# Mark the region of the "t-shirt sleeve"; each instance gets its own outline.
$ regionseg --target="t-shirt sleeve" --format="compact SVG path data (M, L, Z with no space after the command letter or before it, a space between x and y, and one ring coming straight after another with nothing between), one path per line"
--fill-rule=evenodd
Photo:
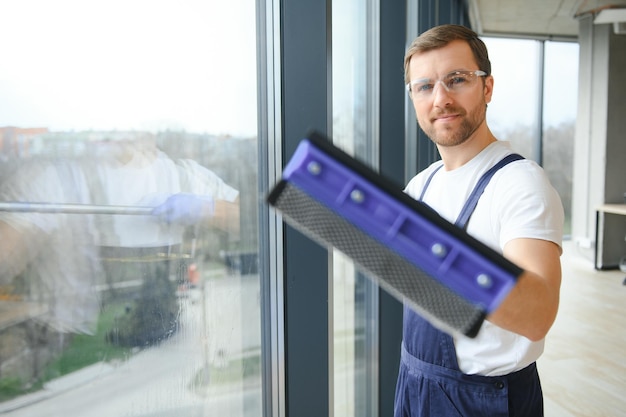
M185 184L182 186L183 190L197 194L210 195L215 199L224 200L230 202L234 202L239 195L239 191L224 182L217 174L194 161L190 160L179 161L182 180Z
M496 190L496 204L501 205L496 209L500 216L500 248L511 240L519 238L531 238L551 241L562 247L564 212L560 197L550 182L542 168L531 161L524 161L512 165L510 170L503 170L503 174L498 182L500 186Z

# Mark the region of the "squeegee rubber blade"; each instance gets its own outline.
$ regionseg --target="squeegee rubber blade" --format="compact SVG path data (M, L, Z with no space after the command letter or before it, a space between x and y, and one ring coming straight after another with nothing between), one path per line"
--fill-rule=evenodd
M453 333L458 332L470 337L474 337L486 315L483 310L473 305L391 250L356 227L351 223L292 184L284 182L278 192L274 194L271 203L281 212L288 223L322 245L328 247L335 247L353 260L362 271L387 291L401 301L407 303L420 314L442 329Z

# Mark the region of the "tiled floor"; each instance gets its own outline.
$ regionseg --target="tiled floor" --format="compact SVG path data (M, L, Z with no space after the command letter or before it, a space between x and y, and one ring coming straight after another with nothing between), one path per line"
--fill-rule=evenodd
M580 249L572 242L565 242L562 259L563 275L560 310L556 321L548 336L545 352L538 364L544 392L546 417L563 417L626 416L626 285L622 285L626 275L619 270L597 271L593 268L593 250Z

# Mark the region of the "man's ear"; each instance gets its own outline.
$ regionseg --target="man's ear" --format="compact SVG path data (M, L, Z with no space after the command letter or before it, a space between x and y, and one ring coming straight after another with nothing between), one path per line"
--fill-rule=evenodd
M493 76L489 75L484 78L484 93L485 101L486 103L490 103L492 97L494 81Z

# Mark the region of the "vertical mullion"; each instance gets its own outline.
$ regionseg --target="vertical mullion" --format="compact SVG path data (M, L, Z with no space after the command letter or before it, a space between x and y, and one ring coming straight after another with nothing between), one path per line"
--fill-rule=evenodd
M411 4L381 0L379 7L379 98L380 102L379 113L379 172L400 186L405 182L406 149L405 130L405 94L403 78L403 60L407 34L407 8L410 14ZM388 417L393 416L394 395L400 356L400 346L402 338L402 304L382 289L378 289L378 338L375 342L378 353L378 402L375 416Z
M543 143L544 121L544 88L545 66L545 40L537 40L538 48L537 54L538 56L538 83L537 87L538 91L537 98L537 130L535 143L532 146L534 159L539 165L543 165Z
M329 264L327 251L290 226L285 226L283 245L284 256L285 344L285 377L286 415L298 417L329 416L329 387L328 270ZM287 161L308 130L316 129L326 133L329 119L328 38L327 3L319 0L281 0L282 35L282 104L283 160Z
M262 367L263 417L285 417L284 332L284 319L283 256L282 243L283 231L281 219L269 210L267 205L259 201L259 268L261 284ZM259 195L265 196L272 185L276 183L280 175L282 165L281 140L280 39L280 0L258 0L256 12L257 16L258 114Z
M366 5L366 49L367 53L366 62L366 116L368 121L365 127L366 131L365 145L366 153L365 158L375 171L380 169L380 111L381 107L380 80L381 53L380 49L381 37L381 0L367 0ZM380 324L379 315L380 289L375 283L357 272L356 282L362 282L364 293L364 309L365 321L363 325L365 333L365 339L362 354L364 358L365 376L362 387L355 380L355 410L359 410L359 404L364 404L365 417L377 417L379 412L380 380L380 361L379 352ZM359 379L357 371L355 378Z

